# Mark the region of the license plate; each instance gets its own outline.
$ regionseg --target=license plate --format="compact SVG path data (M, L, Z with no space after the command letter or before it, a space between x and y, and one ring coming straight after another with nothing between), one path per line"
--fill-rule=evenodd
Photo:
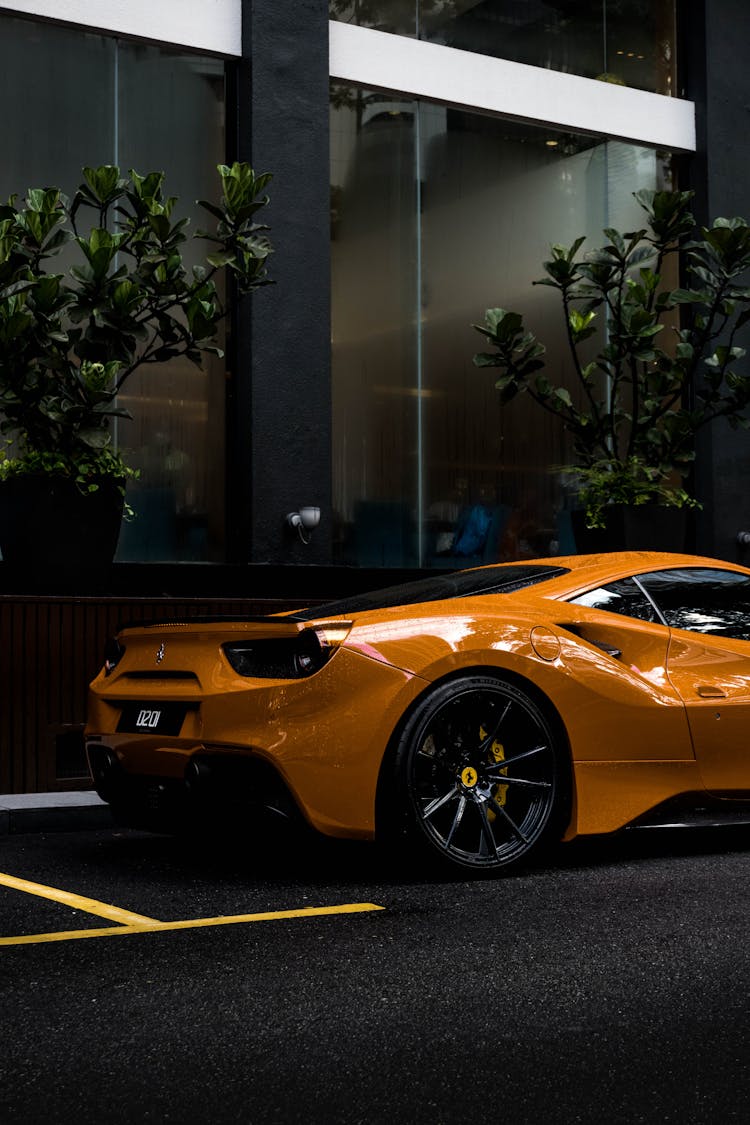
M130 733L176 735L180 733L187 709L186 705L177 703L128 703L123 706L117 728L117 732Z

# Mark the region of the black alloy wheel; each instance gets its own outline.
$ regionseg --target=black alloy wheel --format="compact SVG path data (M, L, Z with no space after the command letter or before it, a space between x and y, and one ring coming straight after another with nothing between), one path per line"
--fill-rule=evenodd
M467 676L443 684L419 706L405 728L397 752L398 780L407 821L407 834L426 847L433 857L454 867L490 872L504 870L526 860L556 835L559 840L568 803L569 771L567 760L543 711L531 697L513 684L490 676Z

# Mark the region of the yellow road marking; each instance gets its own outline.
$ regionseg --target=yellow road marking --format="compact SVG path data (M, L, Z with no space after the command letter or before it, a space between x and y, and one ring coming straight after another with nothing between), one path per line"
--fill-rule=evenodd
M0 873L0 884L22 892L53 900L81 911L127 925L137 925L141 923L151 923L157 920L92 899L84 897L62 890Z
M382 906L370 903L356 903L325 907L314 907L222 917L165 922L144 919L142 923L101 929L79 930L0 938L0 946L31 944L102 937L123 936L131 934L235 924L340 914L348 914L384 910Z

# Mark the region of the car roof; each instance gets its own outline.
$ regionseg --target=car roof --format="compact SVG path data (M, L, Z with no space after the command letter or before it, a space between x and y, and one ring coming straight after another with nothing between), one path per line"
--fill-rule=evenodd
M633 575L644 574L654 570L692 568L727 569L750 575L750 570L738 564L708 557L672 552L622 551L588 555L577 555L561 557L554 559L567 572L534 591L542 596L561 598L573 593L577 590L615 581Z

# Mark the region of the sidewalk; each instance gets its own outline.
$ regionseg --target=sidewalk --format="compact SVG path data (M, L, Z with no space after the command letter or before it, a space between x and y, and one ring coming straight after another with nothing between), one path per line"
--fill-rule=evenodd
M113 822L109 808L93 791L42 793L0 795L0 837L17 833L70 831L111 827Z

